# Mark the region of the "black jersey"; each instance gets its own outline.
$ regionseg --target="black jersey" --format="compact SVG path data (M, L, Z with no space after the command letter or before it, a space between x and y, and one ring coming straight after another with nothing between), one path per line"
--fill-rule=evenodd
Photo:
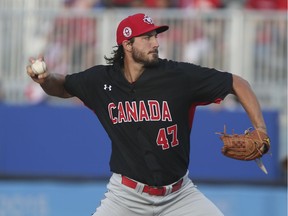
M195 107L200 104L207 104L220 101L232 91L232 75L226 72L222 72L188 63L182 63L165 60L161 60L157 66L146 69L135 83L129 83L117 65L103 65L95 66L82 72L66 76L65 87L69 93L81 99L83 103L95 112L110 138L112 142L112 152L110 160L110 167L112 172L118 173L149 185L157 186L171 184L186 174L188 168L190 151L190 135Z

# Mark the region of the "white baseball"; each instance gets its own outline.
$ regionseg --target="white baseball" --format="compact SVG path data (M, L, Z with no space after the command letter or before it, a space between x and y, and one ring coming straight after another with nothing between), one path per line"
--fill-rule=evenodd
M39 74L41 74L45 72L47 68L46 65L47 64L43 61L37 60L31 65L31 67L34 73L38 75Z

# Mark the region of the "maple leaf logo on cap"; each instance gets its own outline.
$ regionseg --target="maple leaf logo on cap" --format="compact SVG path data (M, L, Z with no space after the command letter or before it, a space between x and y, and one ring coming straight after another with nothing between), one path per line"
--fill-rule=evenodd
M148 24L153 24L153 22L152 18L146 15L145 15L143 19L144 22Z

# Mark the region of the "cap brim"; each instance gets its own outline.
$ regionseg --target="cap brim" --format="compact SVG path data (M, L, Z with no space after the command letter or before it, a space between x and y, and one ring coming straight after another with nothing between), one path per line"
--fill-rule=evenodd
M163 26L159 26L155 29L157 33L161 33L167 31L169 28L169 26L165 26L167 25Z
M161 33L168 30L169 28L169 26L165 26L167 25L163 26L154 26L151 28L147 29L143 32L139 33L141 34L134 35L134 37L137 37L145 34L152 31L156 31L157 34Z

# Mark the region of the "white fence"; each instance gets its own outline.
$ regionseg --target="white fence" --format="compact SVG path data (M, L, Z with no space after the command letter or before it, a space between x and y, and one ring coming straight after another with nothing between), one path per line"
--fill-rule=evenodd
M191 62L239 74L250 81L263 106L283 109L283 101L287 101L287 12L268 12L263 13L239 10L221 10L204 12L173 9L165 10L143 10L154 18L156 24L168 24L170 27L169 31L159 35L160 47L160 57ZM40 53L44 53L49 69L61 73L74 73L93 65L105 63L103 56L111 53L112 47L116 45L115 38L115 30L119 20L128 15L138 11L119 9L107 9L81 12L49 9L6 9L0 8L0 80L5 101L9 103L28 103L25 92L31 81L24 72L29 57L35 57Z

